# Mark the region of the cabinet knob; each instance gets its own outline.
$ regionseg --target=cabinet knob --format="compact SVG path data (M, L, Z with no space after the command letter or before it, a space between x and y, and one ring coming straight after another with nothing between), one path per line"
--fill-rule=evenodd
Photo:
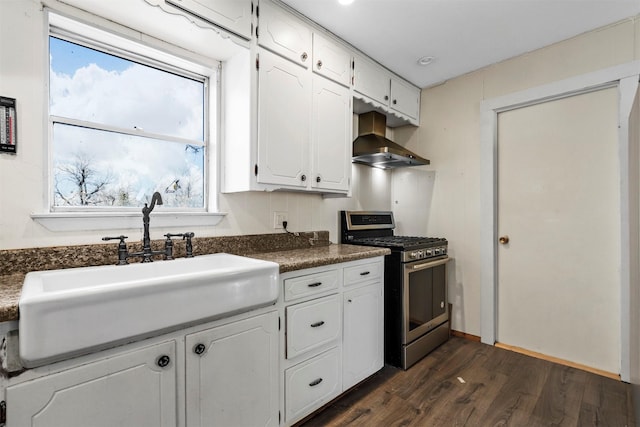
M321 60L318 60L317 63L317 68L320 69L321 69L323 64Z
M305 52L304 51L301 55L301 59L303 63L304 62L307 60L308 56L309 55Z
M204 344L200 343L194 346L193 351L193 352L198 355L202 355L205 351L206 350L206 346Z
M384 98L385 101L389 100L389 96L387 95L385 95Z
M302 174L300 178L302 182L305 182L306 180L306 175Z
M391 102L395 105L397 104L397 100L395 99Z
M319 176L316 177L316 182L319 183L321 182L321 177Z
M166 355L163 355L159 357L156 362L157 366L163 368L167 367L170 363L171 361L170 357Z

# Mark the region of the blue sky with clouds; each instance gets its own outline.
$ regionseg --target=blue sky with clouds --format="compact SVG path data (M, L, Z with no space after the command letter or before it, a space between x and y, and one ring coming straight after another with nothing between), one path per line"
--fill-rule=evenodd
M124 59L111 55L106 55L101 52L79 45L50 36L50 45L51 67L55 72L73 76L76 70L89 64L93 63L106 70L121 72L130 67L132 63Z
M136 129L197 141L204 141L204 84L196 81L51 37L50 42L50 112L54 115L119 127L131 131ZM197 202L201 208L203 203L204 150L194 151L183 144L64 125L55 125L53 135L53 150L54 168L72 164L79 153L92 160L92 165L101 174L110 177L109 191L116 192L126 190L134 197L143 195L141 202L155 191L165 191L169 185L177 180L183 185L189 184L192 194L198 193ZM165 206L188 207L178 197L179 193L166 193ZM59 185L66 191L73 191L73 182L58 175Z

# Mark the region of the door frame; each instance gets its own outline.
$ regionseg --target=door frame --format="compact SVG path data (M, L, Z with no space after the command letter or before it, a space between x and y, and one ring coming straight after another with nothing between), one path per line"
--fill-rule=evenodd
M631 181L631 176L636 176L640 165L630 157L631 142L629 132L631 109L638 89L640 76L640 60L639 60L502 96L482 101L480 109L481 189L481 326L481 342L491 345L495 345L497 328L497 291L498 281L497 270L498 238L497 197L497 146L498 114L503 112L612 87L618 87L619 116L618 144L620 195L620 296L621 344L620 376L623 381L630 382L630 300L632 283L638 283L639 273L638 233L631 235L632 230L638 230L639 219L638 196L640 183Z

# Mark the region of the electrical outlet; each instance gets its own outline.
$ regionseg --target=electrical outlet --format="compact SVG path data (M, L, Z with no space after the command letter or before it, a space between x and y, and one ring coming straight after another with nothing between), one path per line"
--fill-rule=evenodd
M283 222L286 221L288 222L288 212L280 212L276 211L275 213L274 211L274 229L283 229Z

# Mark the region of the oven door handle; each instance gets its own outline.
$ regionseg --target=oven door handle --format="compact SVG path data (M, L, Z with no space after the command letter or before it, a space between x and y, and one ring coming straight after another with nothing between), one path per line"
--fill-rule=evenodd
M410 264L406 266L412 270L419 270L427 268L431 268L440 265L447 263L450 259L451 258L445 258L443 259L417 264L410 265L412 264Z

